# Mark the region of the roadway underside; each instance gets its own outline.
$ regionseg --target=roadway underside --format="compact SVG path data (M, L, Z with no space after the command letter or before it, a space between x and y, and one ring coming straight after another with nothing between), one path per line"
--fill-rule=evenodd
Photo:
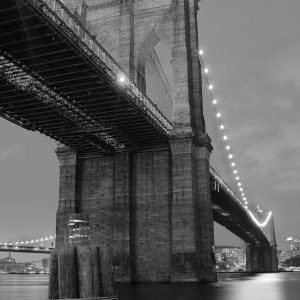
M212 187L211 191L211 195L213 212L214 221L215 221L226 228L231 232L236 235L248 244L260 246L271 246L265 234L262 229L258 227L244 208L240 202L236 200L221 186L218 191Z
M82 153L128 151L168 147L168 136L146 111L145 107L139 106L120 84L110 76L104 63L101 67L95 60L95 56L82 49L82 41L61 24L57 24L44 13L38 10L26 0L0 0L0 115L26 129L40 132Z

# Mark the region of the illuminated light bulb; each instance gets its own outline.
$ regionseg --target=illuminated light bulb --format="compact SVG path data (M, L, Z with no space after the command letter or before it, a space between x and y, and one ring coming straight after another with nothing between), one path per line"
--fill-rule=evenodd
M48 237L45 237L46 242L48 239Z
M231 164L232 167L235 167L236 165L233 161Z
M241 179L237 176L237 177L234 178L237 180Z
M223 140L227 140L228 138L225 134L223 137Z
M244 198L245 194L244 193L241 194Z
M35 242L38 243L39 241L37 238Z
M245 205L245 209L248 209L248 207L249 206Z
M204 71L205 75L206 74L209 72L208 68L205 68Z
M243 188L238 189L241 191L243 191Z
M45 240L42 238L39 240L42 242Z
M24 242L22 240L20 244L24 244Z
M25 244L28 244L29 242L30 241L26 241Z
M245 201L245 204L248 205L248 203L249 202Z
M48 238L52 240L54 238L51 236Z
M242 185L241 182L238 182L237 185L240 186Z
M243 200L246 201L248 199L245 197L243 197Z
M120 83L124 83L126 79L124 75L119 75L118 80Z
M236 170L234 170L233 173L236 174L239 172Z
M31 240L30 243L34 243L34 240Z
M228 144L225 149L228 150L232 149L231 148Z
M218 101L215 99L213 99L212 102L213 105L216 105Z
M217 113L216 116L218 118L222 117L221 116L221 113Z
M208 86L209 90L213 90L214 86L211 84Z
M232 153L231 155L230 153L228 156L229 159L232 159L233 157Z
M203 55L204 53L204 52L201 48L199 51L199 55Z
M224 130L224 125L222 123L220 126L220 130Z

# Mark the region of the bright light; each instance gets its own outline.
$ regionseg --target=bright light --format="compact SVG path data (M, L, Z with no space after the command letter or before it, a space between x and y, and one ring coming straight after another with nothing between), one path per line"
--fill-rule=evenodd
M242 185L241 182L238 182L237 185L240 186Z
M212 102L213 105L216 105L218 101L215 99L213 99Z
M248 199L245 197L243 197L243 200L246 201Z
M231 149L231 148L228 144L225 149L227 150L227 151Z
M246 195L243 193L240 194L244 197Z
M118 80L120 83L124 83L125 81L125 76L124 75L120 75L118 78Z
M201 48L199 51L199 55L203 55L204 53L204 52Z
M243 190L243 188L238 189L242 192Z
M232 153L231 155L230 153L228 156L229 159L232 159L233 157Z
M232 167L235 167L236 165L233 161L231 164Z
M271 211L269 212L267 217L265 221L261 223L260 223L252 213L251 211L248 211L250 216L251 216L252 220L255 222L257 226L261 227L265 227L269 221L272 215L272 212Z
M221 116L221 113L217 113L216 116L218 118L222 117Z
M234 170L233 173L236 174L239 172L236 170Z
M224 130L224 125L222 123L220 126L220 130Z
M225 134L223 137L223 140L227 140L228 138Z
M213 90L214 86L211 84L208 86L209 90Z
M238 181L240 178L238 175L237 177L234 178Z
M248 201L245 201L246 206L248 203Z
M245 207L246 211L248 208L248 206L246 204Z
M205 75L206 74L209 72L208 68L205 68L204 71Z

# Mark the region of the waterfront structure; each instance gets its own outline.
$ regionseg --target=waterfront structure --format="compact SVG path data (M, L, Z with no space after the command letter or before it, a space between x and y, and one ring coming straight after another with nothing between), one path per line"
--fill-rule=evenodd
M16 260L11 256L11 252L10 251L8 257L2 258L0 261L0 270L3 274L3 272L8 273L35 273L39 271L41 269L36 268L34 264L30 262L20 263L16 262Z
M300 255L300 240L291 236L286 239L286 251L290 254L291 258L293 256Z
M87 224L93 224L97 246L109 246L112 250L116 281L168 282L181 281L216 281L216 272L213 251L214 240L213 219L233 232L247 243L247 269L253 272L275 271L277 267L276 245L275 236L270 240L263 230L264 222L257 220L240 199L210 166L211 141L206 132L202 103L201 65L199 60L197 22L198 1L187 0L169 1L64 1L65 6L58 0L1 0L0 8L14 12L3 16L0 23L0 39L10 33L15 35L13 41L2 40L1 46L6 54L0 58L5 86L4 97L0 99L2 107L2 116L27 129L40 131L68 146L59 145L57 151L60 167L60 188L57 220L56 247L61 247L73 238L82 238L84 234L76 235L76 230L87 231ZM166 44L164 51L170 54L172 82L162 72L163 67L159 65L159 48ZM85 228L70 227L75 215ZM75 18L74 14L80 17L81 23ZM151 95L152 101L143 93ZM74 12L73 16L65 5ZM82 26L85 22L89 31ZM105 43L106 51L100 43Z
M216 259L216 267L218 271L224 270L229 271L235 271L246 270L246 246L242 247L232 246L214 246L214 251Z

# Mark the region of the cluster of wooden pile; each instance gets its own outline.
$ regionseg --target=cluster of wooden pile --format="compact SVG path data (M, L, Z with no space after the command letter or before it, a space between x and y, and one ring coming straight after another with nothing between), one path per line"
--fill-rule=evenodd
M55 249L51 252L50 259L50 268L49 291L48 295L49 299L118 299L114 296L113 281L112 258L111 252L109 249L88 245L73 245L72 244Z

